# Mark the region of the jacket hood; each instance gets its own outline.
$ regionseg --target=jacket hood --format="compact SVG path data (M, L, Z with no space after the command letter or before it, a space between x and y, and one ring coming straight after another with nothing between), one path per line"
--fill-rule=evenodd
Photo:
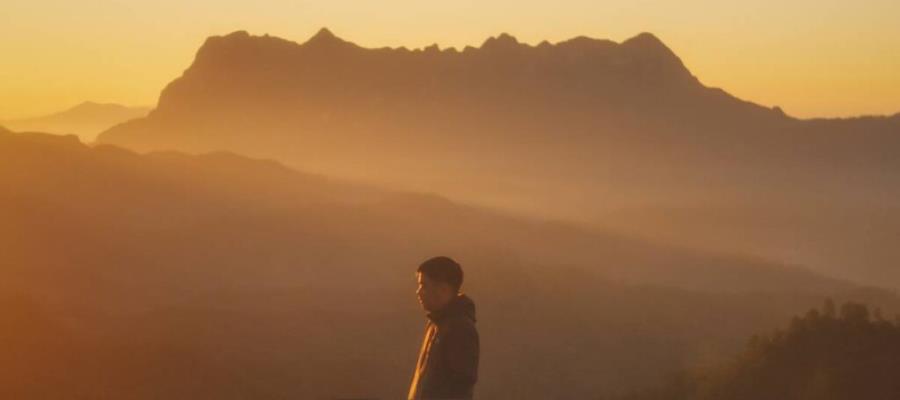
M448 303L444 308L428 313L428 318L436 321L454 315L462 315L467 317L473 321L476 321L475 312L475 304L466 294L458 294L455 298Z

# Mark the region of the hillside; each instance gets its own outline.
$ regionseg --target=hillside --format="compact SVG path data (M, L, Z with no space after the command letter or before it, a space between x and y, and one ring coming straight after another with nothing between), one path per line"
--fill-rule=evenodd
M563 223L525 219L449 201L438 196L396 192L296 171L274 162L221 153L194 155L171 152L136 153L109 145L85 146L74 137L0 131L0 207L0 254L4 255L2 286L3 323L20 327L5 334L11 344L0 356L20 359L22 367L0 382L3 397L234 398L400 397L405 392L424 322L414 300L414 267L427 256L448 253L462 262L468 274L464 290L476 300L485 352L479 396L491 398L512 392L518 398L579 397L618 392L660 381L683 364L706 363L730 355L750 333L774 328L782 319L830 296L879 304L888 309L900 309L892 292L863 288L797 268L754 258L690 251Z

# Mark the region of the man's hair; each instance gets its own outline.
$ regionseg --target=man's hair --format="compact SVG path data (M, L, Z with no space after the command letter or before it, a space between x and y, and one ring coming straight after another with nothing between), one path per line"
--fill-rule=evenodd
M458 292L463 282L463 272L461 267L457 262L446 256L439 256L428 259L418 267L417 271L435 281L447 283Z

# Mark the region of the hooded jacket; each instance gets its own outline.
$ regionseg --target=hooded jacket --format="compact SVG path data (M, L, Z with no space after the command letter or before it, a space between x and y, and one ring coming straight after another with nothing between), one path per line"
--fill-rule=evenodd
M425 328L425 334L407 400L456 399L472 399L474 386L476 382L479 357L479 339L475 324L475 305L469 297L459 293L451 302L441 309L428 313Z

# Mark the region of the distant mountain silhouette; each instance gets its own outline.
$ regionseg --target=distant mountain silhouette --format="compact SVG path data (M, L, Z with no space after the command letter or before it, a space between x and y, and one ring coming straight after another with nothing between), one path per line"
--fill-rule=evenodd
M782 229L777 214L814 205L822 215L841 214L826 229L867 233L872 239L845 243L824 237L793 251L788 261L810 265L828 273L866 282L885 282L900 288L900 275L892 274L891 260L900 259L900 248L873 244L889 242L893 235L867 231L872 214L898 216L895 199L900 196L900 116L800 120L785 114L779 107L768 108L735 98L721 89L705 87L664 43L648 32L619 43L582 37L557 43L523 44L507 33L487 39L479 48L362 48L323 29L303 45L271 36L253 36L243 31L209 38L199 50L192 65L161 92L158 108L145 118L124 123L101 134L97 141L142 150L176 149L191 152L227 150L258 157L273 158L305 170L442 194L454 199L531 214L621 226L622 222L606 218L645 209L657 214L669 209L728 208L746 220L773 223L762 230ZM757 243L761 240L743 241L747 233L733 228L682 245L728 239L738 251L776 259L786 251ZM645 227L636 233L657 236L660 228L686 239L688 232L703 232L704 222L697 220L685 226ZM809 225L790 225L792 231L809 231ZM864 265L848 265L847 260L862 260Z
M128 107L116 104L106 103L98 103L87 101L63 111L44 116L4 121L0 121L0 124L4 125L13 130L20 131L50 132L60 134L78 134L83 140L92 141L100 133L120 123L133 119L146 116L150 109L141 107Z
M774 328L783 319L832 295L900 310L900 301L890 292L859 287L797 268L754 258L684 250L570 224L533 220L457 203L435 195L390 191L292 170L278 163L219 152L199 155L170 152L137 153L110 145L85 146L74 136L0 132L0 185L16 190L0 190L0 253L4 259L0 277L0 325L17 327L1 334L0 359L17 359L17 368L0 378L0 398L193 398L244 399L359 397L397 398L403 396L422 326L414 298L413 266L429 254L452 254L466 266L465 290L478 301L486 357L477 393L485 398L583 398L650 385L688 362L731 355L751 333Z
M599 183L616 189L591 195L608 206L655 203L647 197L664 195L678 201L741 200L764 189L772 196L803 200L817 199L823 190L837 198L873 201L861 187L834 187L834 174L828 169L846 166L882 187L898 187L890 177L873 176L873 170L898 167L892 151L900 146L900 118L871 117L847 120L796 120L780 112L737 99L720 90L704 87L660 40L647 32L620 43L581 37L555 44L527 45L506 34L486 40L480 48L450 49L365 49L343 40L324 29L303 45L272 37L256 37L242 31L206 40L189 69L161 92L158 109L147 118L121 125L103 134L98 140L138 149L227 150L279 159L296 166L429 190L445 186L450 177L463 179L451 192L459 192L472 183L498 187L483 199L510 196L512 178L545 190L549 184L579 188L560 193L572 198ZM534 203L511 205L548 210L557 204L542 195L528 192ZM428 172L415 167L428 161Z

